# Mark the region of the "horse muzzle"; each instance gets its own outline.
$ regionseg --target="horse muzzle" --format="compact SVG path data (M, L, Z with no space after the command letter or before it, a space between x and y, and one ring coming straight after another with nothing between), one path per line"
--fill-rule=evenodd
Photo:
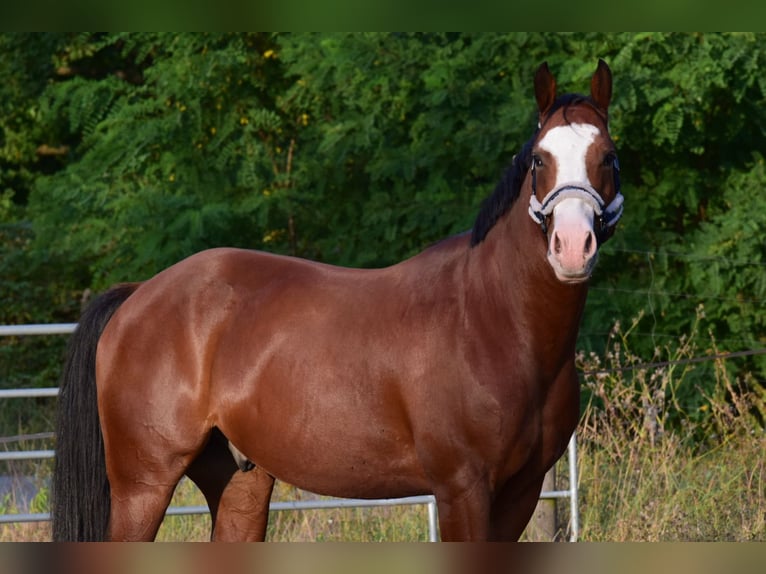
M577 184L570 183L559 186L546 195L542 202L538 201L534 194L530 197L529 216L539 224L548 240L548 260L559 280L566 283L581 283L589 278L596 264L598 249L607 238L622 215L624 198L619 191L608 206L589 184ZM553 225L549 233L547 222L552 215Z
M594 228L595 214L593 208L589 203L576 198L570 198L560 202L553 211L553 226L548 238L548 260L557 278L563 283L579 283L588 280L596 264L599 243Z

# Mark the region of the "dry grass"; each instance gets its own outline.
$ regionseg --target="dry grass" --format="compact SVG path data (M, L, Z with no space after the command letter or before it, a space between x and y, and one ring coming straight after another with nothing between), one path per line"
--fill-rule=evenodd
M423 505L371 508L354 508L290 511L274 511L270 513L267 540L275 542L330 541L365 542L388 541L394 542L415 541L428 541L427 508ZM209 539L211 524L209 515L167 516L158 534L159 541L204 541ZM183 480L175 494L171 506L203 505L205 500L190 480ZM290 501L317 497L313 495L284 483L276 482L272 501Z
M582 538L596 541L727 541L766 540L766 436L762 425L766 415L766 393L756 381L734 378L721 361L715 362L713 391L706 393L699 390L698 400L693 407L684 406L679 399L682 385L688 384L690 365L681 363L684 359L718 351L712 338L706 349L701 351L696 341L697 333L681 339L673 349L658 350L656 359L674 362L661 368L614 371L618 368L640 367L641 359L631 355L628 346L630 329L624 334L617 328L613 334L611 349L603 362L598 356L579 357L585 371L611 370L586 376L585 389L591 396L578 432L580 448L579 465Z

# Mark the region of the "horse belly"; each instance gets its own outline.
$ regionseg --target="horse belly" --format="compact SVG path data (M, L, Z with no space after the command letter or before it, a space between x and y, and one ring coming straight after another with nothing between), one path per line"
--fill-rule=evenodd
M375 445L369 445L370 453L351 453L344 456L326 456L295 469L285 468L283 473L278 473L277 477L300 488L319 494L351 498L393 498L417 495L427 492L428 488L424 478L412 465L401 459L401 454L397 452L395 458L373 460Z
M409 496L426 492L427 485L416 456L414 446L397 439L392 429L380 428L376 431L354 428L358 420L340 419L328 420L329 415L312 422L284 418L280 421L281 429L270 432L256 422L245 440L245 451L253 462L280 480L318 494L352 498L381 498Z
M422 492L428 486L419 461L404 408L399 399L395 382L371 378L345 377L338 375L343 369L308 369L304 365L317 364L303 356L302 367L289 369L290 376L280 376L278 369L269 369L242 385L246 389L237 402L221 410L221 430L251 461L282 481L316 493L345 497L373 498L406 496Z

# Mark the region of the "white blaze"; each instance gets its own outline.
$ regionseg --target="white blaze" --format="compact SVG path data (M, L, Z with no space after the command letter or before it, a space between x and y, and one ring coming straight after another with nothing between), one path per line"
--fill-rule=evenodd
M545 134L538 144L540 148L551 154L556 161L557 175L555 188L565 183L584 182L591 183L588 179L585 160L588 149L600 132L598 128L590 124L575 123L553 128Z

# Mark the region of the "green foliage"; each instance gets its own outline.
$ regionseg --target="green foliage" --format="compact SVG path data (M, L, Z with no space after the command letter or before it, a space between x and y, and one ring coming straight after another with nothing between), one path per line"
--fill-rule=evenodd
M610 60L615 77L615 104L612 127L618 138L627 203L625 219L613 242L605 247L595 291L586 314L586 334L613 320L646 312L642 328L647 342L638 349L647 357L655 346L690 330L695 318L694 307L702 302L719 343L729 349L763 348L764 255L763 230L766 220L762 195L764 135L766 84L758 70L766 59L764 36L753 34L622 34ZM756 360L741 365L766 375L766 362Z
M531 79L540 62L547 59L563 91L586 91L598 56L609 61L615 81L610 121L620 154L626 211L615 238L604 246L582 328L580 347L601 350L613 322L642 315L633 352L645 357L692 327L701 302L720 346L729 351L764 346L764 253L763 156L766 115L763 34L551 33L473 34L276 34L84 33L0 35L0 45L8 56L0 65L3 113L0 117L0 243L6 322L75 320L83 292L119 281L144 279L193 252L219 244L260 248L354 266L380 266L401 260L444 236L470 228L480 200L490 193L506 165L535 128L535 110ZM754 361L736 364L765 376L766 365Z
M96 289L116 281L145 278L181 258L208 246L224 244L262 246L262 231L268 228L261 198L270 187L280 183L282 166L276 157L283 121L267 90L276 90L281 80L277 64L262 56L270 44L270 38L256 35L127 35L90 38L93 45L82 52L89 58L109 60L108 67L100 77L76 77L51 85L42 98L47 121L54 123L63 116L70 120L57 133L61 141L77 141L72 160L65 168L38 180L29 210L36 224L37 247L73 266L86 265Z
M331 201L333 209L324 209L314 248L320 257L345 264L366 266L392 263L423 248L426 244L470 226L479 200L490 191L506 162L528 136L533 125L533 109L521 85L513 86L509 63L519 60L524 38L493 35L470 36L349 34L341 35L289 36L281 40L282 56L298 79L286 97L294 99L312 120L301 146L299 174L314 179L300 197L316 207Z

